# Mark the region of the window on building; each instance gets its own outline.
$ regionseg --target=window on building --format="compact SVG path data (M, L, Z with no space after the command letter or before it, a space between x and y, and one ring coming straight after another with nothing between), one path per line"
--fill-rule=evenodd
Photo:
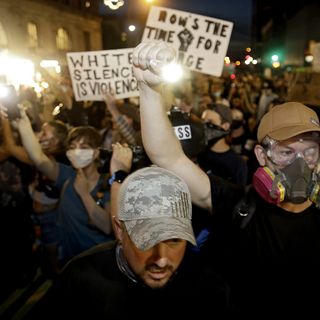
M37 48L38 46L38 29L36 24L32 22L28 22L27 26L28 40L28 47L31 48Z
M0 48L7 48L8 46L7 36L5 31L1 22L0 23Z
M71 41L68 33L64 28L60 28L57 30L56 41L56 45L59 50L62 50L67 51L71 49Z
M91 50L90 39L90 33L86 31L83 32L84 42L84 47L86 51L90 51Z

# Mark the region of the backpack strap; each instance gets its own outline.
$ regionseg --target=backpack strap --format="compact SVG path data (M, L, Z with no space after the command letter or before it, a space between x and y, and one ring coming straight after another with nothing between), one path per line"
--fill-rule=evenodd
M108 181L109 174L101 174L100 180L97 192L93 196L93 197L98 205L103 208L104 206L103 200L105 192L110 191L110 187ZM64 183L60 193L60 198L61 198L65 191L67 186L70 182L70 178L68 178Z
M244 229L247 225L255 212L256 208L256 200L255 200L253 187L254 186L250 185L246 187L245 193L243 197L237 204L234 209L233 214L233 221L235 225L241 229Z
M64 194L68 184L69 184L70 180L70 178L68 178L64 183L60 192L60 198L58 199L61 199Z

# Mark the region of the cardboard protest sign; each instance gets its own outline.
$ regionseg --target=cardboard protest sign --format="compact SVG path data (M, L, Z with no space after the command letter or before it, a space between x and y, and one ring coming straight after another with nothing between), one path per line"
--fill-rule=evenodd
M288 87L288 98L287 96L288 101L297 101L305 104L311 106L320 106L320 73L312 72L297 72L293 74Z
M132 56L133 49L124 49L82 52L73 52L67 53L67 60L76 101L93 101L103 100L104 94L107 92L113 92L117 98L127 98L139 95L138 90L137 82L134 76L132 66Z
M232 31L233 26L232 22L173 9L153 6L150 10L144 31L142 41L162 40L169 44L177 50L179 62L190 70L220 77L223 69L225 55L226 55Z

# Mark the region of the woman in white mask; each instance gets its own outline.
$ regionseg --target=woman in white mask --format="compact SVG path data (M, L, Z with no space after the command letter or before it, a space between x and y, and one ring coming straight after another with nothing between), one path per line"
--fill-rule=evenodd
M101 137L99 133L95 128L87 126L75 127L69 133L67 141L67 150L66 154L72 166L66 165L49 158L43 151L32 129L29 119L23 110L21 110L21 118L16 120L23 144L29 156L39 171L52 180L61 191L58 212L58 225L60 236L60 241L61 255L60 260L62 265L75 255L97 244L113 239L112 227L110 215L110 192L104 188L104 176L100 175L98 168L99 148L101 144Z

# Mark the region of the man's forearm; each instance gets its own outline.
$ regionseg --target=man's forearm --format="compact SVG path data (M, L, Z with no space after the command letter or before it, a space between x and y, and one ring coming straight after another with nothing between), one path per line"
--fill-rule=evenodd
M175 58L175 51L163 42L140 43L134 50L133 55L134 73L139 84L140 98L140 110L142 138L144 147L151 161L159 166L171 171L183 178L189 187L194 203L203 208L211 208L210 183L208 176L194 163L184 154L181 144L175 134L167 114L164 101L166 94L163 90L164 81L162 77L152 66L152 61L157 60L166 64Z
M140 113L142 126L141 127L144 147L148 155L152 162L162 167L167 167L167 164L177 159L181 155L183 155L183 151L180 143L175 134L165 109L162 90L165 88L154 89L141 82L139 87L140 93Z

